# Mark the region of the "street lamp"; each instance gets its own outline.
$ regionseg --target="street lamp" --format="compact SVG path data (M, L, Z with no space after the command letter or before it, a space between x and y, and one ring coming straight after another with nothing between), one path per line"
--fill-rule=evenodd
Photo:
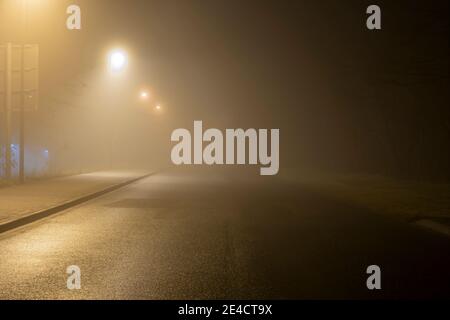
M127 66L128 62L128 56L126 52L122 49L117 48L110 51L107 56L107 60L109 72L112 77L117 79L114 80L118 80L115 76L124 71ZM113 154L115 149L113 147L114 142L116 139L116 134L113 128L116 128L115 121L116 123L117 114L114 112L109 112L110 120L111 130L109 134L109 165L111 169L113 166ZM118 99L111 99L113 100L112 104L116 106L120 103ZM117 92L114 96L117 97Z
M142 91L141 90L140 95L141 100L147 100L149 97L149 93L146 91Z
M119 72L124 70L127 64L128 59L126 54L123 50L119 50L117 49L112 51L109 55L109 65L110 71L115 72Z

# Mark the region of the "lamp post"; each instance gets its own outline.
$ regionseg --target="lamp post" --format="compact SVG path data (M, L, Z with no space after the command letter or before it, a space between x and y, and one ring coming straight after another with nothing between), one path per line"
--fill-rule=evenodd
M25 46L27 29L28 11L28 0L23 0L23 43L21 47L21 83L20 104L19 127L20 127L19 132L19 182L24 184L25 180L25 94L26 96L25 89Z
M110 51L108 55L108 67L109 71L112 76L118 76L122 74L125 70L128 64L128 55L125 50L116 48ZM110 117L110 123L111 127L109 139L109 166L111 170L113 166L113 146L115 134L115 127L114 123L115 121L114 117L117 113L117 110L113 110L109 112ZM117 99L113 99L114 101L118 101Z

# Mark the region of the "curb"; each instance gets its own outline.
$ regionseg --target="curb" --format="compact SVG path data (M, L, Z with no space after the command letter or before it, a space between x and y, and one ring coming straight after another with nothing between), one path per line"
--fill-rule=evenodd
M31 223L36 221L50 216L86 202L104 195L146 178L154 174L155 173L151 173L117 184L96 192L74 199L46 209L40 210L14 220L1 224L0 225L0 234Z

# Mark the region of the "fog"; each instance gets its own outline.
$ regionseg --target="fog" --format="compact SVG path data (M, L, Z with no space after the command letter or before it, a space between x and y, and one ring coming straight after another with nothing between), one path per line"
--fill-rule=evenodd
M76 1L82 10L82 30L69 32L66 27L66 8L73 1L53 0L30 1L26 33L22 25L20 6L14 0L0 0L0 42L40 44L40 94L39 109L26 113L26 144L30 159L43 150L48 150L48 163L41 165L38 160L26 162L29 175L55 175L115 168L163 168L171 165L170 153L174 144L170 140L171 132L179 127L193 130L193 120L201 120L206 128L251 128L280 129L280 169L320 170L338 172L361 172L413 178L446 180L450 179L448 88L448 1L435 1L434 7L411 1L382 2L386 12L382 32L372 33L365 28L365 3L360 1L337 2L295 1L182 1L114 0ZM122 47L128 54L128 65L121 75L111 75L107 67L108 51ZM13 114L13 142L18 143L18 116ZM138 96L143 89L150 93L149 100L142 101ZM415 20L417 10L424 12L422 21Z

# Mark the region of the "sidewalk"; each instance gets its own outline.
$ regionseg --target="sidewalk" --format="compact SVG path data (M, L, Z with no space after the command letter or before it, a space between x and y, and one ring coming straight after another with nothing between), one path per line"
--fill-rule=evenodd
M150 172L138 171L106 171L91 173L31 182L26 184L0 188L0 226L22 218L37 212L45 210L107 189L131 181L135 180L148 174Z

